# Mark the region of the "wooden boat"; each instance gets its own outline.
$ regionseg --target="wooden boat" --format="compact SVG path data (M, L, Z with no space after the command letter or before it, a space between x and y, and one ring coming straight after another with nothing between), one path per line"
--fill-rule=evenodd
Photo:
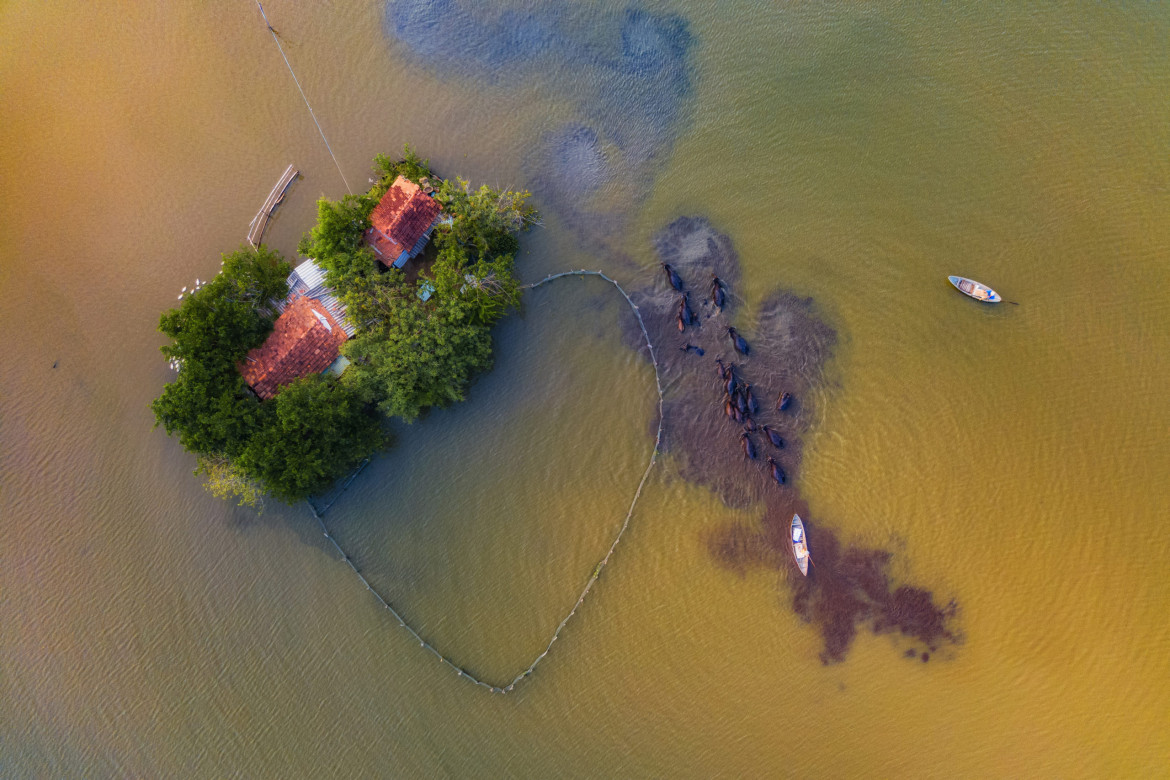
M791 539L794 557L798 567L803 575L807 576L808 566L810 559L810 554L807 545L804 526L802 521L798 514L794 514L791 523Z
M966 295L982 302L994 303L998 303L1002 301L1002 297L992 289L973 280L958 276L948 276L948 280L958 289Z

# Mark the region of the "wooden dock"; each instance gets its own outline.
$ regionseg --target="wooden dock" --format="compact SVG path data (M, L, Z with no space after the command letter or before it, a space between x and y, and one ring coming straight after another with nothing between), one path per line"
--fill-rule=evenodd
M265 230L275 208L282 202L289 187L299 174L293 165L289 165L276 184L265 201L261 209L251 223L247 237L249 244L256 248L260 243Z

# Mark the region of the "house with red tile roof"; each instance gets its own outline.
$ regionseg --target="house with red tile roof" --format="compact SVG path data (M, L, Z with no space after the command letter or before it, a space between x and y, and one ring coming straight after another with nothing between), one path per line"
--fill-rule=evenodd
M370 216L372 227L365 232L365 240L380 261L386 266L399 268L422 251L428 241L442 209L441 204L421 189L418 185L402 176L398 176L373 211Z
M339 356L340 347L348 338L346 332L320 301L298 294L286 307L275 323L273 331L262 345L250 351L238 368L245 381L263 401L274 397L283 386L299 378L328 369Z
M285 299L280 301L272 301L272 306L276 311L281 312L300 295L314 299L325 308L334 321L338 322L349 337L353 337L356 331L354 324L348 318L347 309L334 290L325 284L325 271L311 258L303 261L291 272L287 279L289 290Z

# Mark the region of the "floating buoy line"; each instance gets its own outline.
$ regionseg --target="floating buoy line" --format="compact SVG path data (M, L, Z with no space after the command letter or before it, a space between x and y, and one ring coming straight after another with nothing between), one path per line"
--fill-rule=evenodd
M405 620L395 608L364 576L351 557L332 535L322 517L338 498L319 511L311 503L307 502L325 537L337 551L343 561L378 602L417 643L422 650L430 653L459 677L494 693L505 694L513 691L518 684L533 674L537 666L546 658L565 627L577 613L613 556L622 537L628 528L645 484L656 463L662 441L663 425L663 394L661 378L653 344L638 307L618 282L601 271L580 269L552 274L534 283L522 285L522 289L534 289L559 278L573 276L596 276L613 285L631 308L642 332L653 365L658 401L658 423L654 445L648 463L635 491L625 518L605 555L595 567L575 603L553 632L545 648L529 665L506 683L496 684L480 679L442 653ZM339 497L368 463L368 458L350 476L339 491Z

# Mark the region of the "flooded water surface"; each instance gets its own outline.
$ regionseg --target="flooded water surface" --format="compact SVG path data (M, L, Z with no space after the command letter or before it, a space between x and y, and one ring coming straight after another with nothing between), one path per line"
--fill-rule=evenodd
M7 4L0 11L0 193L0 316L6 355L0 367L0 775L13 777L652 776L1157 777L1170 769L1170 585L1167 380L1170 376L1170 13L1162 6L1044 8L830 4L350 2L310 5L273 1L264 7L334 153L332 159L254 3L216 2L183 6ZM288 163L302 170L266 236L290 258L321 197L366 187L372 157L409 143L447 175L532 190L543 224L524 237L519 270L528 282L568 268L602 269L629 291L655 344L663 414L663 444L617 551L538 669L506 696L474 686L421 649L338 558L307 506L270 505L263 516L219 502L200 488L192 457L153 426L148 404L170 378L155 325L183 286L215 273ZM324 515L330 530L371 584L445 657L487 680L509 680L543 651L618 532L654 447L659 412L654 367L626 301L602 279L570 277L536 288L495 334L496 369L473 385L468 402L396 429L396 447L374 458ZM991 284L1011 303L984 307L949 287L948 273ZM786 535L794 511L806 521L814 566L800 577ZM743 417L716 358L750 386L758 410ZM660 264L678 272L694 321L678 330L680 299ZM712 301L712 273L726 284L722 311ZM748 341L748 355L736 352L728 326Z

